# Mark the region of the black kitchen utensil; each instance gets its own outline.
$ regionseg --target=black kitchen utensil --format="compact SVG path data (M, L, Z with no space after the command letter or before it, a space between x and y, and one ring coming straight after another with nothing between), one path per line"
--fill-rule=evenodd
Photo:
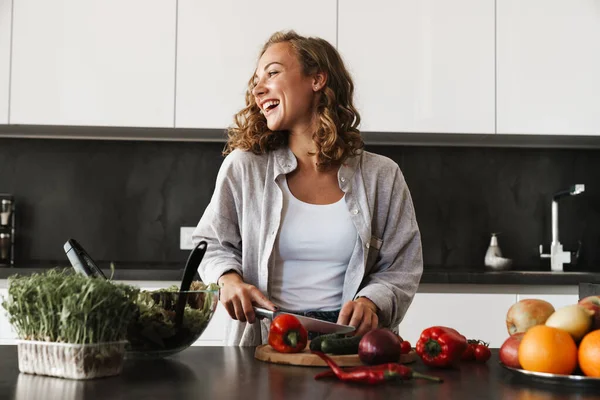
M90 277L98 277L106 279L105 275L79 243L74 239L70 239L64 244L64 249L69 260L73 267L77 272Z
M175 326L177 327L181 326L184 311L187 300L187 295L198 268L205 254L207 247L207 243L204 241L200 241L196 247L192 251L189 256L184 269L180 287L180 291L175 311Z

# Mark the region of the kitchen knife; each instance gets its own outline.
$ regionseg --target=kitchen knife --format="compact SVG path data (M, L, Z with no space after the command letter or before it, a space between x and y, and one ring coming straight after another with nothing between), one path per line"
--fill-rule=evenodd
M355 331L355 327L324 321L313 318L280 311L272 311L259 307L254 306L253 308L257 318L266 318L272 321L277 316L283 314L289 314L295 316L307 330L320 333L338 333L343 334Z
M106 279L105 275L79 243L74 239L69 239L64 245L64 249L70 262L76 271L81 274L92 277L98 277Z

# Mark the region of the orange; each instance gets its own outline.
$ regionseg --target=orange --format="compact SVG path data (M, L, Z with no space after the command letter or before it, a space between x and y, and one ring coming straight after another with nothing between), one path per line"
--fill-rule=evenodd
M537 325L526 331L519 346L518 355L519 361L523 369L531 371L558 374L569 375L576 369L578 352L577 347L575 342L569 333L561 329L542 325Z
M578 354L580 367L582 371L586 376L595 377L600 377L600 330L596 330L586 334L580 343Z

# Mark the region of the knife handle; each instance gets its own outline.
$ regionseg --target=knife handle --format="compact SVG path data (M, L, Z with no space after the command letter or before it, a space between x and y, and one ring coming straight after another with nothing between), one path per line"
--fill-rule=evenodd
M257 318L266 318L270 320L273 320L274 316L274 312L267 309L255 306L253 306L254 311Z

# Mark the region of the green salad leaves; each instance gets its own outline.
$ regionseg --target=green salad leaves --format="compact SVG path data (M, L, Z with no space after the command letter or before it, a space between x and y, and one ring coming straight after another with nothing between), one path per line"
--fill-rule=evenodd
M183 321L180 327L175 327L175 308L179 295L179 289L175 286L160 290L148 292L144 291L140 292L137 299L139 311L129 328L128 337L130 344L129 349L136 351L171 350L188 346L197 339L204 330L210 320L218 302L218 286L214 284L207 285L198 281L194 281L189 292L185 297L186 303Z

